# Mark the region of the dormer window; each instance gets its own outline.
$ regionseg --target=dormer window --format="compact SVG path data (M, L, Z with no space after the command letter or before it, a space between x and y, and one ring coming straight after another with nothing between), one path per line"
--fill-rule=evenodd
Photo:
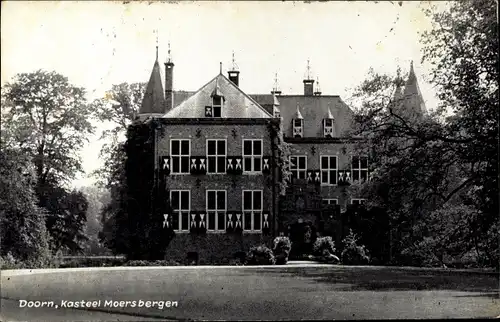
M303 119L294 119L293 122L293 137L303 137Z
M274 113L274 117L276 118L280 118L281 116L279 111L275 111Z
M324 137L327 137L332 138L334 135L333 129L334 121L333 119L324 119L323 125L324 131Z
M220 96L214 96L212 102L212 109L213 117L221 117L222 103L222 97Z

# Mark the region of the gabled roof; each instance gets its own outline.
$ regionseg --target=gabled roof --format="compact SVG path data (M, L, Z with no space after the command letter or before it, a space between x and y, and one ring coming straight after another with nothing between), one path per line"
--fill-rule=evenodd
M164 118L205 118L205 107L211 105L212 101L211 96L215 89L217 88L225 99L221 113L223 118L273 118L273 116L232 82L221 73L211 80L183 102L162 116Z
M158 113L163 114L165 110L165 96L164 89L162 81L163 79L160 67L157 59L154 64L148 84L147 84L145 92L139 112L139 114Z
M294 119L303 119L303 117L301 113L300 112L300 108L298 102L297 104L296 111L294 115L293 116Z
M328 106L328 112L325 118L326 119L334 119L333 114L331 112L330 106Z
M296 115L298 104L300 107L300 114L303 118L304 122L304 137L323 137L323 121L326 115L330 112L331 116L335 119L335 136L341 136L345 135L346 131L350 130L354 113L342 100L339 96L329 96L325 95L317 96L291 95L279 95L277 97L280 103L280 114L283 119L283 129L285 136L292 137L292 121ZM265 101L272 102L272 94L258 94L251 97L258 97L259 101Z

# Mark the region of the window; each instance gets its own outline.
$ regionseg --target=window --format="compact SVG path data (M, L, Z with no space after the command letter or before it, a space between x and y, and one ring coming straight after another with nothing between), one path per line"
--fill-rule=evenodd
M274 113L274 117L276 118L280 118L281 117L280 112L276 111Z
M207 173L211 174L220 173L225 173L226 169L226 156L227 152L226 147L226 140L222 139L220 140L207 140Z
M303 120L301 119L294 119L293 122L293 137L302 137L303 135Z
M322 202L324 206L331 205L338 205L338 199L323 199Z
M333 137L333 128L334 120L332 119L324 119L324 137Z
M226 190L207 190L206 202L207 218L207 231L225 231L226 223L225 225L226 209Z
M293 179L306 179L307 163L307 156L303 155L304 156L291 156L290 159L290 170Z
M368 178L368 157L363 156L361 157L357 156L353 156L352 159L352 179L354 182L359 181L366 181Z
M363 205L365 203L365 199L351 199L351 203L354 205Z
M170 150L171 152L171 162L172 174L186 174L190 173L190 140L188 139L180 139L176 140L171 140Z
M243 171L248 173L249 172L260 172L262 163L262 140L243 140Z
M173 213L172 220L172 225L174 230L179 231L189 231L190 225L189 227L190 203L190 190L170 190L170 200Z
M261 231L262 214L262 210L263 196L262 190L243 190L243 229L245 231Z
M323 185L336 185L337 183L337 156L322 156L324 155L320 156L320 162L321 184Z
M221 117L222 103L222 97L217 95L213 97L212 104L213 117Z

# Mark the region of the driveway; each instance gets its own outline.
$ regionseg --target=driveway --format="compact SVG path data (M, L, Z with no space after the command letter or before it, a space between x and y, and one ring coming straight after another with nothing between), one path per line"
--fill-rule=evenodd
M257 320L338 319L395 319L496 317L500 315L499 284L498 273L476 273L438 270L332 266L307 264L303 265L261 267L154 267L74 269L20 271L2 271L1 282L1 315L5 321L80 321L84 320L103 321L149 320L160 319L177 320L182 319ZM52 302L55 307L18 307L26 301ZM83 301L83 306L96 302L95 307L73 308L67 306ZM34 305L42 302L29 302Z

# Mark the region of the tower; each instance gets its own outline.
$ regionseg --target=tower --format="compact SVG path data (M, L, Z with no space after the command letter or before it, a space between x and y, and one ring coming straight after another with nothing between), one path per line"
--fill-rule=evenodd
M228 76L229 80L235 84L237 86L239 86L239 74L238 67L235 61L235 55L233 50L232 57L232 67L230 71L228 71Z

